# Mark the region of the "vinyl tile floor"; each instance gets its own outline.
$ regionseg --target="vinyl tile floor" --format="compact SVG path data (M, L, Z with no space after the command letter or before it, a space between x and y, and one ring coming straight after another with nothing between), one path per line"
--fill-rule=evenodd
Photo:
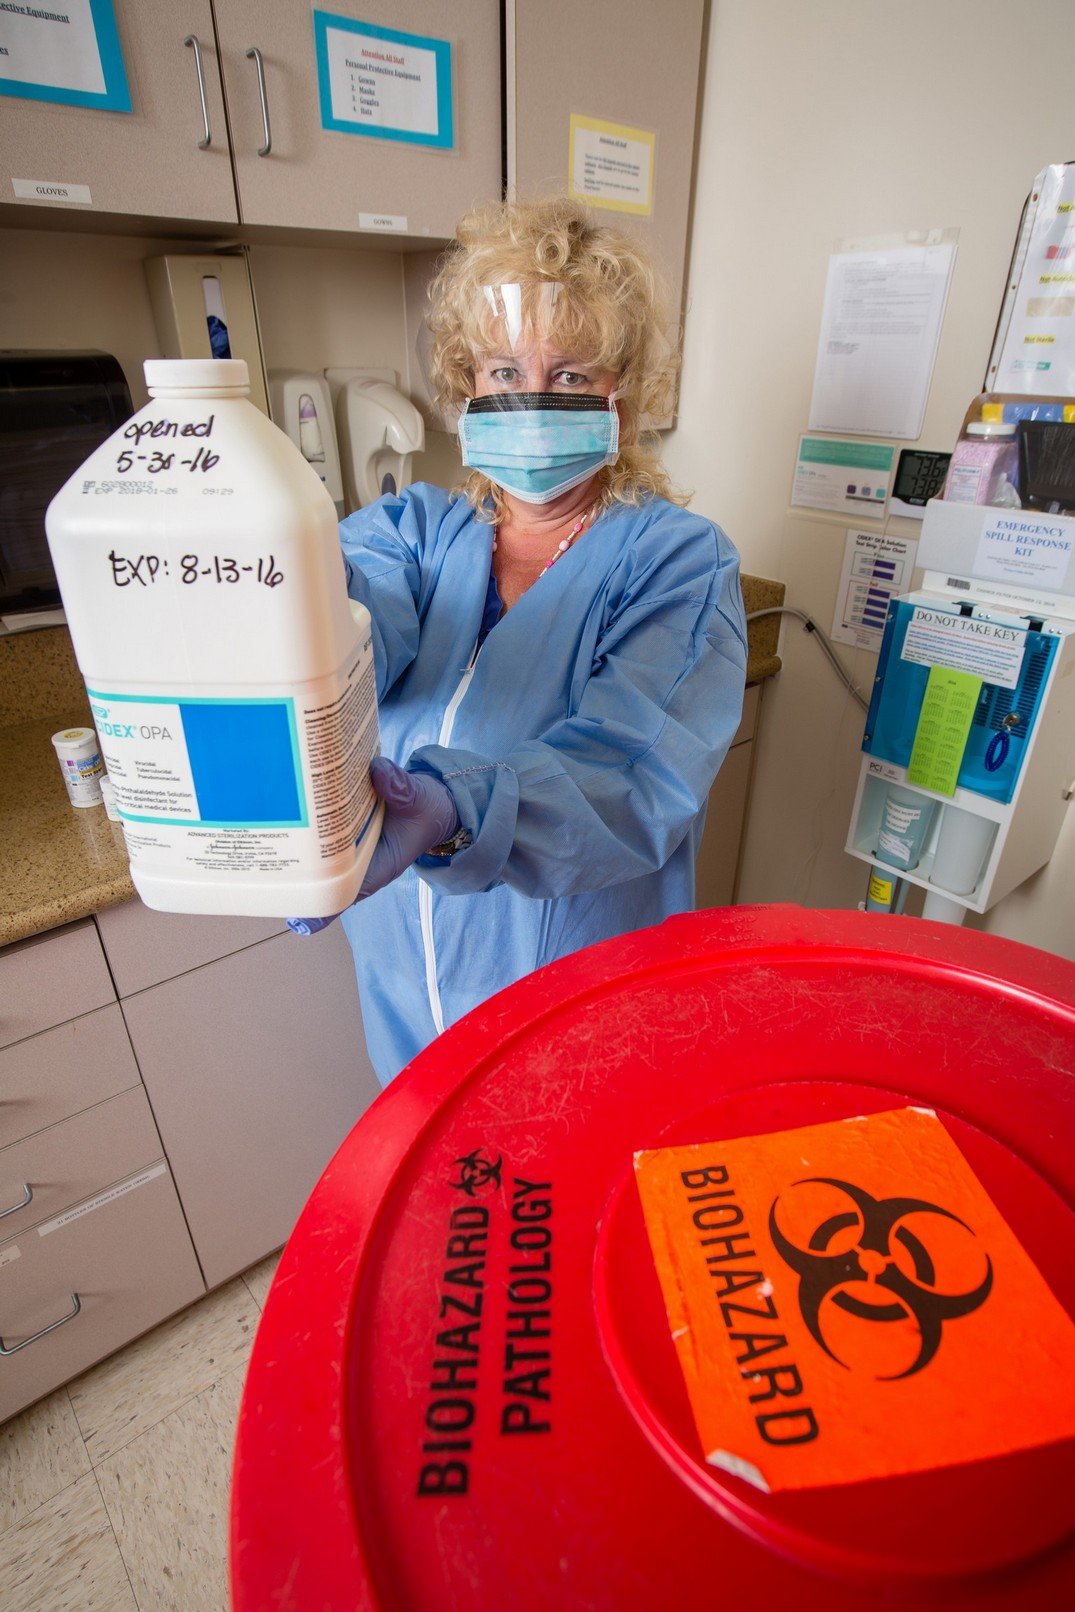
M228 1491L234 1430L249 1350L279 1255L272 1256L0 1427L0 1607L5 1612L226 1612Z

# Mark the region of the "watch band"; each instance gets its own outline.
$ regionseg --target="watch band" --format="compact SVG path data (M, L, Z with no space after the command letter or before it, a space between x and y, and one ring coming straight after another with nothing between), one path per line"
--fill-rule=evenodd
M425 854L438 857L450 857L473 843L471 833L461 826L451 838L430 848Z

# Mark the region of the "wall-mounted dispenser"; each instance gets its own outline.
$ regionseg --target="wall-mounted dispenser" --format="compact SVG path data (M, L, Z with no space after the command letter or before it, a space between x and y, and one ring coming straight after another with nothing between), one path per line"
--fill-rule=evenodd
M345 512L344 497L330 386L324 374L286 369L269 371L269 390L272 420L295 444L322 481L336 505L337 515L342 518Z
M245 255L199 255L169 254L145 260L145 268L155 325L161 347L161 357L172 359L233 358L246 360L250 380L249 400L266 414L270 414L252 287Z
M397 390L384 371L333 367L324 371L335 400L335 412L346 514L375 501L382 493L385 476L391 476L397 492L411 481L411 455L423 449L425 440L424 421L415 406Z
M900 880L927 890L923 916L961 923L968 909L983 913L1049 860L1060 832L1075 771L1075 518L933 500L927 507L917 562L925 568L923 589L891 601L863 743L864 754L846 850L875 868L867 903L874 910L893 910L880 891L885 884L898 902Z

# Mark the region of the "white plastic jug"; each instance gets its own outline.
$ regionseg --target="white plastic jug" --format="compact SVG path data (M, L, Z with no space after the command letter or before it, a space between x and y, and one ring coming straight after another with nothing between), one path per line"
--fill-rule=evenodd
M122 821L136 888L146 905L165 911L261 916L331 916L354 901L378 836L383 808L369 784L369 763L377 748L375 679L368 611L347 597L335 509L318 476L287 437L249 402L246 362L207 359L145 362L151 402L97 449L53 499L45 523L70 630Z

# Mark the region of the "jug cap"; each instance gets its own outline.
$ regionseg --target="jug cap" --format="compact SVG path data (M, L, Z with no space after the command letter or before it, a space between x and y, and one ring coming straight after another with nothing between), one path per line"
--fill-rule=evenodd
M241 359L198 358L194 359L151 359L144 362L144 372L147 388L154 393L158 391L184 391L197 392L242 389L249 388L249 373L246 361Z

